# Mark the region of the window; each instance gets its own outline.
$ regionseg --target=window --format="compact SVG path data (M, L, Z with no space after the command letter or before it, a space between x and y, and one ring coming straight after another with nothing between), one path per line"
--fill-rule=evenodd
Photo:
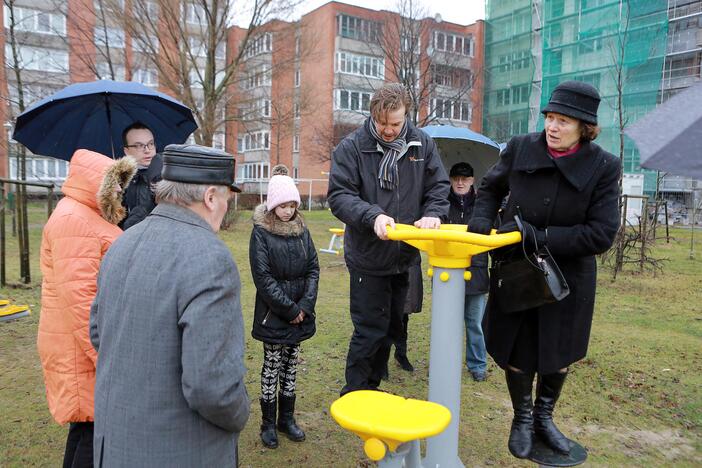
M364 76L381 79L384 79L384 59L379 57L360 55L347 52L337 52L337 72L354 75Z
M512 103L516 104L521 103L528 103L529 99L529 85L522 85L520 86L514 86L512 89Z
M269 175L269 162L256 162L254 163L245 163L239 166L239 176L241 180L245 182L250 181L259 181L263 179L268 179Z
M300 70L296 70L295 72L294 79L294 85L295 87L299 87L300 86L301 78L301 74Z
M241 136L241 135L237 137L237 152L239 153L243 153L244 149L244 136Z
M439 51L457 54L472 57L474 56L474 41L472 35L462 36L450 34L439 31L434 31L434 39L433 48Z
M259 131L255 132L247 133L244 137L244 146L243 151L248 151L265 150L270 149L270 135L269 131Z
M204 78L203 76L202 79L200 75L196 69L191 69L189 73L189 80L190 86L191 88L195 88L202 89L203 85L202 81Z
M96 72L99 79L113 79L119 81L124 81L126 76L125 69L124 65L114 64L112 66L112 72L110 70L109 64L105 62L101 62L96 64ZM112 74L114 72L114 79Z
M247 57L252 57L260 54L272 52L272 33L264 33L250 39L246 47L247 47L245 55Z
M106 4L105 5L105 0L94 0L94 7L96 11L100 10L103 6L110 8L114 5L115 8L120 11L123 11L125 6L124 4L124 0L120 0Z
M421 39L417 35L409 34L402 34L400 40L400 47L402 52L411 52L416 54L420 54L421 50Z
M200 25L206 23L206 12L203 6L196 4L183 2L185 3L181 3L181 14L185 21L190 24L196 25Z
M301 39L299 35L295 37L295 55L298 56L300 55L301 47Z
M218 149L224 150L225 146L225 133L218 132L213 135L213 138L212 147Z
M294 117L296 118L300 118L301 112L300 108L300 104L297 102L295 102L294 105Z
M132 75L132 81L138 82L150 87L158 87L158 71L151 69L135 69Z
M52 13L40 10L15 6L12 11L14 12L15 29L19 31L23 31L64 36L66 33L66 18L63 14L57 13ZM10 9L5 5L4 18L5 28L10 28L11 24L10 13Z
M158 52L160 45L158 37L153 35L146 35L142 37L132 37L132 50L140 52L149 52L153 51Z
M125 44L125 38L123 29L111 28L105 28L98 26L95 27L94 38L96 45L101 46L108 46L111 48L124 48Z
M523 51L514 52L512 55L513 59L512 66L513 69L524 69L529 67L530 63L531 55L529 50L521 50Z
M264 64L254 67L247 73L247 77L244 83L245 89L250 89L261 86L267 86L271 84L271 70Z
M456 88L463 88L471 86L471 74L470 70L444 65L437 64L432 66L432 72L433 82L438 85Z
M69 71L68 56L68 52L66 51L29 46L19 45L18 52L19 67L23 69L52 72L62 72L66 73ZM11 46L6 44L5 53L7 66L13 67Z
M293 179L298 179L299 177L299 167L295 166L293 168Z
M578 50L579 54L584 54L602 50L603 46L603 32L604 31L600 30L595 31L580 31L580 40L578 46Z
M298 135L294 135L293 138L293 152L299 152L300 150L300 136Z
M431 100L430 109L430 115L440 119L458 120L467 122L471 122L471 107L467 100L456 100L436 98Z
M510 103L510 90L508 89L501 89L503 90L498 90L496 94L496 105L498 106L502 106L509 105Z
M335 101L337 110L348 110L365 112L369 112L370 106L371 93L369 92L344 90L336 90L336 97Z
M509 71L510 67L510 54L503 54L498 57L498 69L500 72L504 72Z
M342 14L337 16L337 31L340 36L365 42L369 42L378 43L381 30L381 25L379 22L371 21Z
M51 158L50 159L33 157L28 156L26 162L26 175L28 180L41 181L64 179L67 175L69 162ZM10 157L10 178L17 178L17 162L16 157Z
M188 39L188 46L191 54L195 57L206 57L206 49L205 45L201 39L198 37L189 36Z

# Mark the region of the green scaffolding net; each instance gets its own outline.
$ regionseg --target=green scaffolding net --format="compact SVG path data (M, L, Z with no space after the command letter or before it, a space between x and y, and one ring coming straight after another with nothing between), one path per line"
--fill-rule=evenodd
M484 130L490 136L503 142L514 134L543 129L543 119L539 111L546 104L554 87L565 80L580 80L595 85L602 97L598 118L602 131L596 142L615 155L623 154L625 172L645 173L645 191L655 191L655 173L640 169L638 153L633 142L624 136L622 149L620 137L622 126L629 125L655 107L660 100L663 69L665 59L668 21L668 0L546 0L541 2L529 0L486 0L486 96ZM510 52L524 59L524 66L506 58ZM530 54L523 58L524 51Z

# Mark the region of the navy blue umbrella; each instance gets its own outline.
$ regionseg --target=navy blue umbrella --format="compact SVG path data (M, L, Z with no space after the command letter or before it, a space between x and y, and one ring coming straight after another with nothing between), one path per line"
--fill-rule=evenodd
M77 149L88 149L116 158L123 156L121 136L124 129L133 122L140 121L149 127L154 133L157 151L172 143L183 143L197 127L190 109L170 96L153 90L139 83L101 80L92 82L73 84L38 102L26 110L17 118L13 138L23 144L35 154L69 160Z
M466 128L447 125L432 125L421 128L437 143L444 166L448 173L453 165L459 162L466 162L473 166L476 185L485 174L499 159L500 149L499 145L488 137Z

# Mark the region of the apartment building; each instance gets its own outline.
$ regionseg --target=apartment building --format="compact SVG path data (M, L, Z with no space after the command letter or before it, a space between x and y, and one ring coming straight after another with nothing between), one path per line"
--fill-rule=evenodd
M468 26L449 23L437 18L405 18L394 12L373 10L336 2L330 2L304 15L297 23L276 22L261 30L250 52L258 59L248 62L238 92L249 96L238 100L242 121L230 124L228 134L236 135L239 177L245 191L252 193L266 192L265 181L273 164L283 163L290 167L293 176L300 181L300 190L304 198L323 197L327 190L326 180L330 165L331 151L342 138L360 125L368 117L370 99L375 89L390 81L407 81L419 97L415 119L420 125L441 123L467 127L477 131L482 131L482 77L483 21ZM232 32L233 44L246 33L240 29Z
M586 81L598 88L602 97L598 119L603 131L596 142L615 155L620 155L620 131L622 124L630 125L672 95L699 80L702 51L702 0L486 0L486 71L484 128L487 135L499 141L505 141L512 135L543 129L543 121L540 110L547 102L551 92L558 83L571 79ZM644 191L650 194L658 190L692 190L697 182L674 177L659 179L656 172L640 168L638 150L629 138L625 136L623 144L624 172L644 175ZM618 102L620 98L623 105L620 117Z
M0 106L0 117L4 125L0 155L0 175L18 178L17 144L10 139L13 120L24 108L72 83L106 79L135 81L171 95L159 76L159 68L154 60L165 48L174 47L167 35L145 34L132 37L125 29L125 0L15 0L5 3L1 12L4 31L1 40L5 66L0 74L0 95L7 106ZM165 15L177 15L180 30L185 41L177 47L186 48L191 57L190 78L193 109L204 108L203 80L199 72L205 65L205 52L203 30L205 13L201 6L186 1L174 3L164 12L159 1L130 1L133 14L141 17L142 25L156 30ZM68 162L28 153L26 163L27 180L61 184L67 174ZM215 55L216 69L221 70L226 66L226 38L217 45ZM214 132L213 147L225 148L225 127L222 123ZM217 110L224 122L225 103L221 103Z
M467 26L442 21L440 17L428 18L363 8L331 1L292 22L275 20L262 25L248 38L236 78L216 107L220 123L212 144L237 155L238 181L246 192L258 195L265 193L271 167L280 162L289 167L306 201L325 195L332 148L369 116L369 101L375 89L389 81L403 81L409 85L417 103L413 119L420 125L446 123L482 131L483 21ZM97 79L134 80L168 93L167 76L160 76L152 58L170 47L168 37L131 37L121 17L125 7L124 0L14 0L11 13L7 5L3 10L5 66L0 77L0 92L10 104L2 109L7 138L13 118L21 111L18 107L17 71L21 73L25 107L68 84ZM196 4L183 0L175 11L158 1L133 0L126 6L140 9L137 15L157 22L162 16L177 14L188 49L197 61L191 72L190 87L195 97L191 107L198 111L206 106L197 69L204 66L203 38L198 35L204 13ZM27 177L31 180L61 183L68 169L65 162L30 154L27 164ZM247 30L232 26L216 52L218 70L237 57ZM10 143L10 158L0 161L0 174L17 175L15 146ZM10 25L14 25L14 42L19 52L19 71L12 66Z

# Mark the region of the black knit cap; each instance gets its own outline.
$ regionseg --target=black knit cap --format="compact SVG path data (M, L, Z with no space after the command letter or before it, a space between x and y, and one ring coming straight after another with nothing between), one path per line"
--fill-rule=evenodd
M558 113L564 115L595 125L597 124L597 112L600 101L600 97L596 88L589 84L578 81L567 81L558 85L552 92L549 103L542 110L543 115L549 112Z
M466 162L458 162L452 166L450 170L449 177L457 177L461 176L468 177L474 177L474 171L471 165Z
M163 153L163 160L162 179L171 181L195 184L222 185L229 187L232 191L242 192L235 184L235 158L229 153L209 147L197 145L182 145L172 144L165 147Z

